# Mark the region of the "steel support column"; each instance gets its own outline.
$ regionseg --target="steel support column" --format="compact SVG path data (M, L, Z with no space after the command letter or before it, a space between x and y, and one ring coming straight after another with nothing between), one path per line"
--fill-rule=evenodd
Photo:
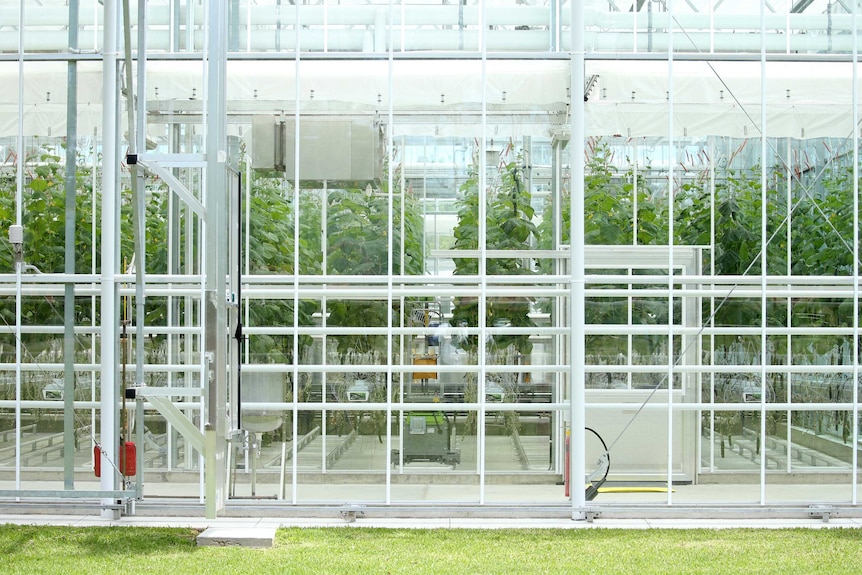
M571 287L569 313L570 340L569 359L569 391L571 434L570 480L572 484L571 496L572 519L582 520L587 518L585 490L580 488L586 475L584 451L586 418L585 401L585 268L584 207L584 171L583 154L585 127L585 112L582 94L585 83L584 16L583 2L571 2L571 82L570 89L572 158L571 165L572 175L570 229L571 258L570 269L570 283Z
M227 354L226 306L227 242L226 192L227 150L226 125L226 49L224 40L227 36L226 6L224 2L212 0L207 4L207 44L205 52L206 92L206 163L205 204L206 208L205 233L206 248L205 253L205 355L208 361L205 400L205 493L207 518L213 518L224 509L225 499Z
M118 355L117 322L118 285L116 281L118 250L118 178L120 159L120 151L117 140L117 107L118 101L117 76L118 52L118 25L116 0L104 0L103 74L102 145L103 164L102 168L101 257L101 344L100 349L101 371L100 437L101 451L101 475L100 484L102 491L115 491L118 485L116 469L114 465L119 450L116 375ZM115 500L104 498L103 503L102 517L115 520L119 515Z

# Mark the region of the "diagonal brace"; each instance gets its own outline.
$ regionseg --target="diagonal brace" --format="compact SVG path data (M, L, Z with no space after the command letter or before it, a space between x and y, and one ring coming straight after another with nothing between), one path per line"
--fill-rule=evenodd
M174 405L170 398L152 395L154 396L146 396L146 400L159 411L162 416L179 430L181 435L200 453L204 453L204 435L188 418L181 410Z
M175 175L163 167L157 162L149 161L142 158L137 158L137 164L149 172L157 176L167 183L171 190L175 192L201 219L206 220L206 208L188 189Z

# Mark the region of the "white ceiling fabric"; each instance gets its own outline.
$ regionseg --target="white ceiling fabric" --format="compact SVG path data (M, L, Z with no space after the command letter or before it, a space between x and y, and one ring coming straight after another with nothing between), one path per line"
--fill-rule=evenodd
M761 64L757 62L711 62L673 62L674 137L702 135L741 137L760 137L761 128ZM766 136L784 138L847 137L853 134L852 100L853 96L851 64L831 63L770 62L766 66ZM668 62L601 61L588 63L587 73L599 76L586 105L586 130L588 135L667 136L669 131Z
M390 97L395 105L395 134L461 135L479 136L483 93L486 99L488 133L546 135L566 119L564 112L570 80L568 61L492 60L485 62L485 90L481 60L394 61L392 67L393 86L389 88L389 62L385 60L337 61L301 61L300 66L300 110L316 114L375 113L386 122ZM761 126L761 64L757 62L673 62L674 137L712 136L759 137ZM769 62L766 67L766 135L781 138L846 137L852 134L852 65L848 63L807 63ZM668 136L668 63L664 61L626 61L588 61L586 73L599 77L585 105L587 135ZM231 113L294 113L297 93L294 61L239 61L230 63L226 90ZM37 62L24 65L24 131L27 136L65 135L67 67L65 62ZM147 104L189 110L203 100L203 63L154 61L148 63ZM78 109L78 134L101 133L101 64L90 61L79 66ZM0 137L16 136L18 128L18 64L0 63Z

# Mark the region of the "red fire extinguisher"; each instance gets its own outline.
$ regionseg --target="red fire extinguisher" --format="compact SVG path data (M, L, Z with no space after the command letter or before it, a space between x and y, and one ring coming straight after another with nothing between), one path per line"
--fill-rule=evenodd
M134 443L126 441L121 447L119 458L119 469L122 474L127 477L136 475L136 447ZM97 444L94 447L94 471L96 477L101 477L101 445Z

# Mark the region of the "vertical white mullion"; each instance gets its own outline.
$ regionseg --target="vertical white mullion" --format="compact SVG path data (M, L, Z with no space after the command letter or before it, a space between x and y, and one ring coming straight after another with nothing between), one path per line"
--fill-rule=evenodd
M627 288L630 295L627 298L627 325L632 327L634 316L633 310L634 306L634 293L635 287L633 283L628 283ZM628 365L633 365L634 341L633 329L629 329L626 335L627 345L627 352L626 356ZM631 390L633 383L633 374L631 369L628 369L626 379L626 389ZM628 268L626 271L629 276L633 276L635 272L635 268Z
M859 212L860 207L859 196L859 132L858 128L860 120L859 115L858 57L859 53L858 34L858 3L853 2L852 32L853 44L852 62L853 150L853 228L854 232L853 243L854 252L853 277L853 382L858 382L860 374L859 357L860 330L859 321L859 299L860 295L859 274L859 263L860 259ZM859 446L859 392L858 385L852 385L853 393L852 428L852 445ZM851 464L851 501L852 505L858 505L858 449L852 449Z
M17 225L23 225L23 165L26 156L24 148L24 37L24 12L25 0L19 0L18 42L18 119L17 150L18 156L16 176L16 212L15 221ZM21 422L22 411L21 406L22 396L21 369L22 353L21 336L22 305L21 276L23 262L16 262L15 348L16 352L15 387L15 488L21 490L21 445L22 441Z
M298 378L298 324L300 299L299 295L299 272L300 186L301 167L300 162L300 104L301 84L300 65L301 43L300 39L301 21L300 2L294 5L295 13L295 41L294 48L295 82L294 139L294 187L293 191L294 213L294 232L293 319L294 359L292 371L295 391L292 395L292 432L294 440L292 444L292 487L291 502L296 504L298 496L298 444L296 440L298 431L298 392L296 394ZM322 470L326 473L326 447L325 418L322 422L323 429ZM326 393L325 388L322 394L325 399Z
M632 155L634 160L633 165L632 194L632 217L633 231L632 246L638 246L638 235L639 231L638 226L638 211L639 207L638 200L638 195L639 191L638 184L638 158L637 139L633 139L633 144L634 152Z
M760 136L761 144L760 162L761 166L760 182L761 186L761 294L760 370L761 386L760 411L760 431L758 440L760 447L760 505L766 505L766 440L765 433L766 429L767 371L767 335L766 331L767 319L767 240L767 187L766 168L767 151L766 94L767 86L765 4L765 0L761 0L760 19L761 48L760 52L761 74Z
M716 213L715 204L716 200L715 183L715 171L716 167L715 158L718 148L714 145L715 139L709 138L710 145L709 164L710 208L710 270L709 275L714 281L716 270L715 258L716 250L716 240L715 219ZM710 471L715 472L715 410L713 405L710 410L710 429L709 433L710 441ZM710 296L709 329L715 328L715 296ZM715 402L715 370L710 370L709 374L710 382L710 404ZM710 365L715 365L715 334L713 330L710 334ZM714 283L710 288L715 288Z
M210 245L207 229L215 219L202 218L200 240L201 266L202 275L201 296L202 353L205 358L207 350L207 319L209 314L207 302L208 286L206 275L210 270L210 264L209 259L206 255L210 249L215 249ZM207 81L209 53L208 36L210 12L207 5L204 14L204 33L203 38L204 44L202 52L201 71L204 87L208 85ZM199 502L205 505L207 501L206 466L205 451L198 452L199 492ZM208 113L207 103L210 96L205 87L203 91L202 120L202 142L208 142L207 133L210 126L207 121ZM201 177L201 197L205 204L210 195L209 188L209 179L213 177L209 170L203 169ZM193 43L189 38L189 30L193 28L193 7L190 2L187 6L187 39L186 50L190 52L194 49ZM206 435L206 400L202 398L199 404L198 423L199 430ZM205 395L208 379L208 363L212 363L212 369L215 370L215 360L209 362L205 359L200 364L200 379ZM207 149L205 143L203 149Z
M197 370L200 382L206 381L205 365L194 358L194 353L203 354L205 347L205 320L206 284L202 281L197 304L193 304L193 298L186 298L187 310L193 305L197 305L198 326L194 326L194 318L189 314L185 314L185 323L189 330L196 329L198 335L197 342L197 349L193 350L189 345L186 349L186 363L191 366L198 362ZM205 254L204 220L193 216L190 208L187 205L184 209L187 215L185 253L186 270L189 274L194 269L193 256L196 249L199 254ZM174 440L177 436L177 431L169 421L166 425L167 444L167 470L171 472L178 463L174 449L178 442ZM193 136L188 129L185 134L185 150L193 150ZM203 198L206 191L206 172L202 171L198 183ZM201 256L198 260L198 272L203 274L205 269L205 260ZM190 172L186 177L190 190L195 182L194 177Z
M393 175L394 165L394 62L394 28L392 24L394 13L393 0L389 0L388 23L388 97L387 164L389 168L387 176L389 200L388 207L388 250L387 309L391 311L393 300L393 276L394 272L393 257L394 239L393 235L394 195L393 189L394 181ZM392 373L393 339L392 313L387 313L387 366L385 387L386 391L386 444L385 503L391 505L391 465L388 464L389 456L392 452L391 436L392 396L393 372ZM400 242L399 258L401 275L405 275L405 249L404 234L405 204L403 190L404 171L400 170ZM400 364L404 363L403 345L401 345ZM399 326L403 323L404 313L400 313ZM404 370L399 380L404 380ZM403 336L399 339L403 342Z
M572 112L570 120L570 157L571 173L569 290L568 323L569 331L568 384L569 418L571 431L569 449L573 456L569 457L569 477L572 519L583 520L587 518L585 490L581 486L586 475L585 446L586 411L585 402L585 258L584 235L584 158L585 114L583 100L579 95L583 90L585 78L584 17L584 2L570 2L571 18L570 102Z
M328 183L325 179L322 184L321 219L321 274L325 276L328 272L328 261L327 257L328 247ZM323 452L325 455L328 436L326 427L327 415L327 403L328 373L324 370L321 374L320 382L321 388L321 420ZM328 353L327 319L328 315L328 297L325 293L321 298L321 326L323 330L321 338L322 346L321 363L325 366L329 364ZM322 465L325 465L325 456L322 461Z
M251 155L246 155L246 170L245 203L244 242L244 254L251 254L250 234L251 224L250 216L252 209L251 197L252 181L252 166ZM243 312L243 326L250 326L250 302L247 297ZM250 267L250 257L246 256L244 262L244 267L243 274L247 277L251 274ZM249 363L250 353L250 345L244 345L245 357L239 360ZM281 484L279 492L283 494L283 484ZM242 307L242 301L238 302Z
M792 211L793 207L792 194L793 171L792 138L786 138L787 146L787 154L785 163L787 184L786 189L786 237L786 272L787 276L792 276ZM792 439L792 430L791 421L793 412L789 407L786 413L786 434L785 439L787 447L787 460L786 469L788 473L792 472L792 463L793 459L791 455ZM785 375L785 396L783 400L790 403L792 397L793 373L789 370ZM787 348L785 361L787 366L792 365L793 359L792 349L793 337L789 332L785 339ZM789 294L786 300L787 311L785 324L788 329L792 327L792 316L791 311L792 299ZM788 293L792 290L792 286L787 284Z
M673 422L674 356L674 227L674 167L676 154L674 132L674 83L673 79L674 47L674 28L673 24L674 4L673 0L668 0L667 5L668 53L667 57L668 65L668 222L668 309L667 372L667 471L667 504L672 506L673 460Z
M477 392L478 409L477 418L477 464L479 476L479 504L483 506L485 498L485 454L486 450L485 419L485 387L487 355L486 351L487 293L487 256L486 252L487 230L487 162L486 157L487 139L487 52L485 26L487 12L486 3L482 1L479 16L479 36L481 56L481 132L479 158L479 182L478 221L479 229L478 248L479 252L478 269L480 288L478 315L478 352L477 359L478 367Z
M639 161L637 145L637 138L633 140L633 157L632 200L633 211L632 218L632 229L633 231L632 242L633 247L638 245L638 195L639 191L638 182L638 167ZM633 293L634 287L631 283L627 286L630 295L627 298L627 324L631 327L633 320L633 316L634 298ZM632 330L628 330L627 337L627 351L626 355L628 364L632 364L633 351L634 345L633 341L634 337ZM626 389L632 389L633 375L629 369L626 378ZM630 268L626 271L630 276L634 274L634 269Z

